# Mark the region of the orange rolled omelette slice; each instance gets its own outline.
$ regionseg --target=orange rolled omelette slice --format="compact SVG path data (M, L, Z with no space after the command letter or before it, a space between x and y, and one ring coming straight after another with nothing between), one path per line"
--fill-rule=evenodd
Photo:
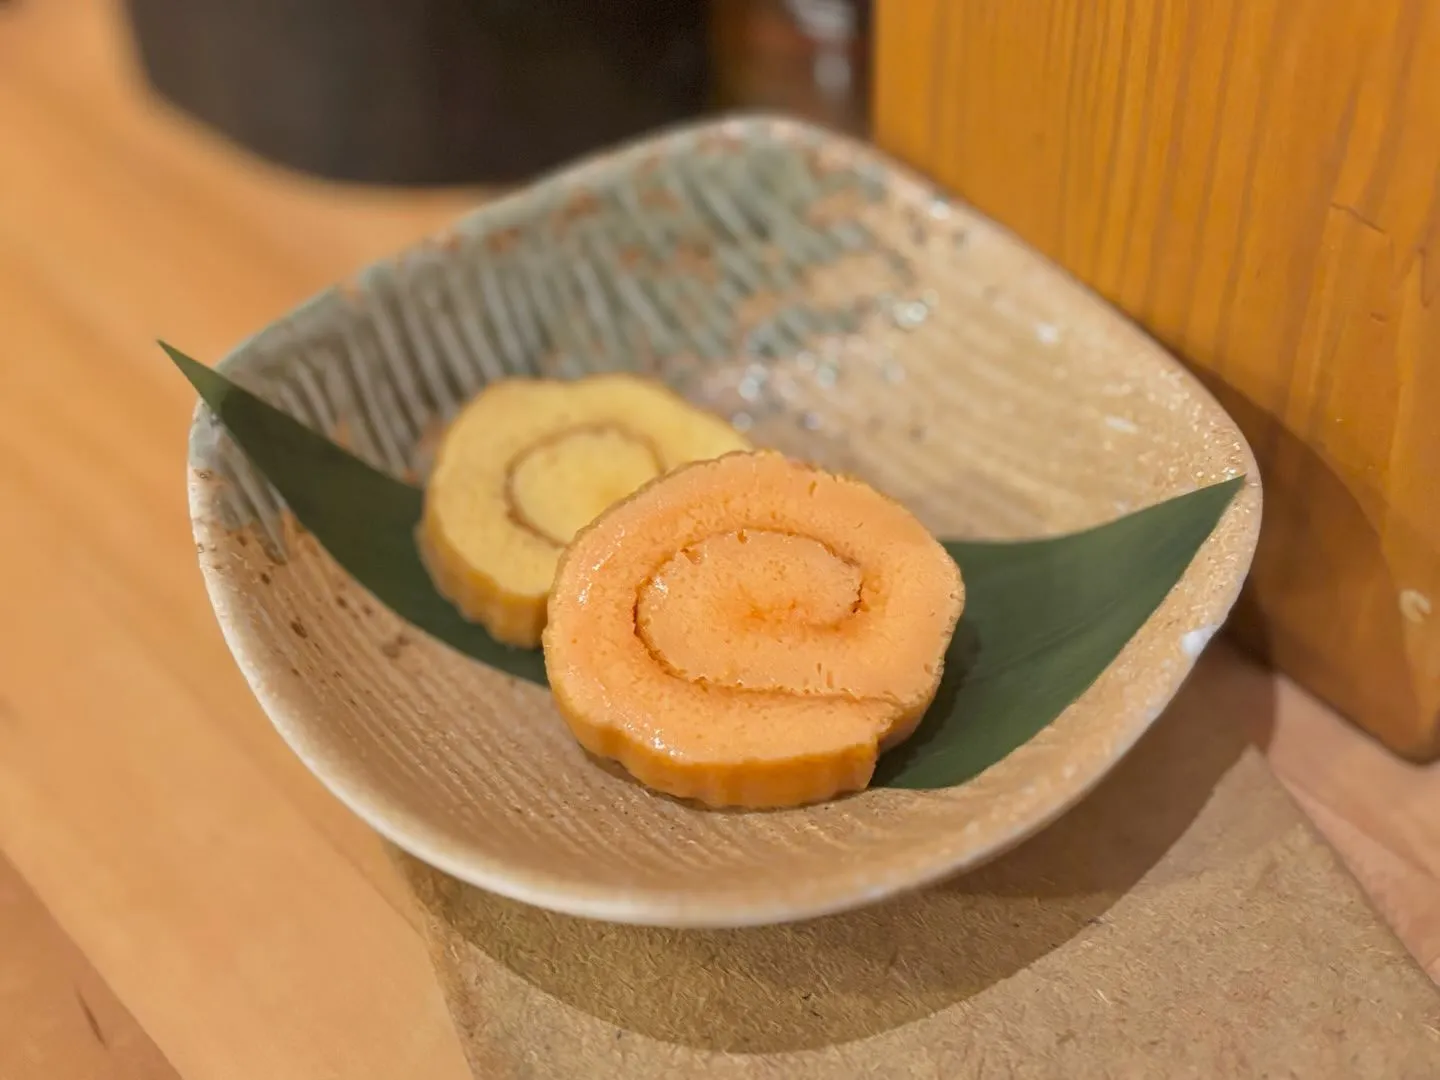
M546 603L560 553L576 532L607 507L677 465L749 447L747 442L724 421L693 406L657 382L629 374L604 374L571 381L512 379L492 383L457 415L444 433L427 486L417 545L436 587L470 620L483 624L498 641L520 647L538 646L546 612Z
M578 534L561 559L551 594L543 649L556 704L578 741L595 755L615 760L651 789L717 807L767 808L808 804L867 787L880 753L911 735L937 692L946 652L965 601L960 571L945 550L907 509L857 480L832 475L775 453L735 453L677 469L608 509Z

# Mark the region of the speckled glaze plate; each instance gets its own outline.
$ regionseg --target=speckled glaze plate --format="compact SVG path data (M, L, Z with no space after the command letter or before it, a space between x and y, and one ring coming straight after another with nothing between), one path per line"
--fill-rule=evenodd
M767 813L710 813L654 794L585 758L542 690L480 665L410 627L355 584L293 521L206 408L197 409L190 450L190 503L203 571L224 635L261 704L295 751L336 795L394 844L459 879L507 896L573 914L634 923L718 927L785 921L851 908L977 865L1039 830L1091 789L1158 716L1235 600L1256 544L1261 496L1251 453L1232 421L1190 374L1129 322L1003 230L861 145L787 121L745 117L676 131L597 157L472 214L449 231L326 292L250 339L222 362L228 376L387 471L420 479L445 420L488 380L508 374L572 375L595 369L636 368L658 375L766 445L857 474L909 505L939 536L1005 539L1067 533L1243 472L1249 479L1175 589L1094 685L1042 733L967 784L937 791L878 789L813 808Z

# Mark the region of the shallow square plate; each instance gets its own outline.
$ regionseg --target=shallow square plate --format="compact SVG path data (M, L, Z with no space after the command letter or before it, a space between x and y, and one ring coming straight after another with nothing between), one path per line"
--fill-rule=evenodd
M596 158L474 213L447 233L326 292L249 340L222 363L229 376L393 474L421 478L445 420L488 380L509 374L569 375L628 367L654 373L748 432L753 441L858 474L906 503L940 536L1014 538L1073 531L1243 472L1250 479L1168 599L1093 686L1040 735L968 784L940 791L876 790L813 808L769 813L714 813L656 795L585 758L542 690L485 668L407 625L368 596L293 521L203 406L191 431L191 504L202 569L226 639L263 707L295 751L336 795L392 842L463 881L579 916L679 926L730 926L788 920L844 909L978 865L1043 827L1088 791L1156 719L1235 600L1256 544L1261 496L1252 456L1234 423L1186 371L1127 320L999 228L862 146L788 121L745 118L680 130Z

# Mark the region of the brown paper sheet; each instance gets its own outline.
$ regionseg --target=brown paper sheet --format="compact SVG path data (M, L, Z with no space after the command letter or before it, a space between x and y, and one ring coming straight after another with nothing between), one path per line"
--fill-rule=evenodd
M708 1077L789 1080L858 1076L887 1078L1050 1077L1213 1077L1227 1076L1427 1078L1440 1076L1440 993L1366 904L1360 890L1284 794L1253 745L1263 732L1265 678L1242 665L1210 663L1102 788L1058 823L1008 856L972 874L877 907L804 924L725 932L686 932L616 926L553 915L464 886L406 858L404 866L429 923L433 955L475 1075L486 1078Z

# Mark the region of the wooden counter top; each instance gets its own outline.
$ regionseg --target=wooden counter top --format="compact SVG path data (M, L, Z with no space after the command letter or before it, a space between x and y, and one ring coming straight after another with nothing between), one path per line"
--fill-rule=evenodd
M138 90L111 3L96 0L35 0L0 7L0 604L0 1077L10 1080L90 1078L463 1078L465 1069L402 884L373 834L334 801L284 748L248 692L217 631L196 566L185 501L182 460L194 396L152 342L159 335L208 360L315 289L457 216L477 193L405 194L336 188L267 169L169 115ZM1277 772L1345 857L1420 962L1440 978L1440 773L1398 763L1283 680L1273 680L1273 718L1253 717ZM1221 646L1200 675L1245 663Z

